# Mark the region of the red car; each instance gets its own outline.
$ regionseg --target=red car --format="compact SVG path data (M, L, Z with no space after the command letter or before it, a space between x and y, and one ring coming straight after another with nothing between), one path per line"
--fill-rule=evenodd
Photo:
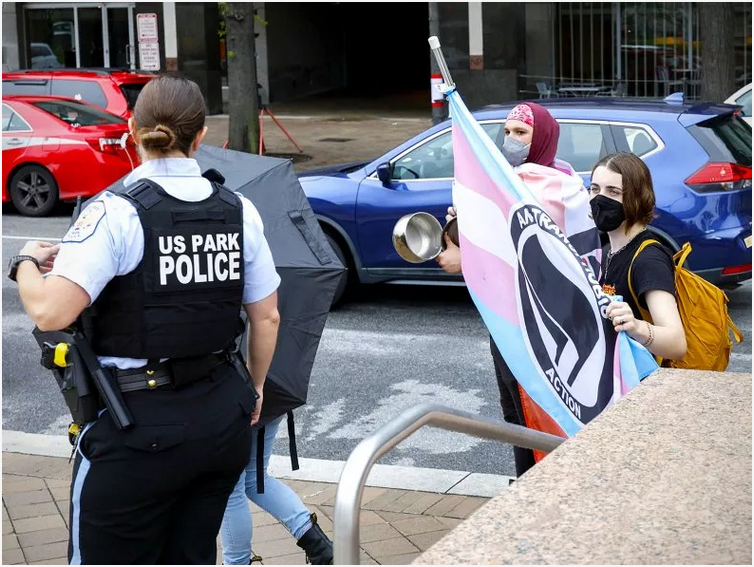
M128 173L138 165L138 157L125 120L91 105L60 97L38 96L3 96L2 101L2 202L11 201L21 214L29 216L43 216L49 214L59 200L73 200L80 196L87 198L97 193Z
M2 73L2 89L3 95L47 95L67 97L101 107L113 114L127 119L144 85L156 76L152 74L122 70L89 70L64 69L60 70L28 70Z

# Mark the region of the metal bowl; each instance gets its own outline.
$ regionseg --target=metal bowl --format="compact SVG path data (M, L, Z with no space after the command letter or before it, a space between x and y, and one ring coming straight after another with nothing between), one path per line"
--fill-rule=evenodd
M439 222L433 215L423 212L418 212L401 217L393 229L393 243L396 250L403 259L412 263L422 263L436 258L443 250L443 242L442 237L443 229Z

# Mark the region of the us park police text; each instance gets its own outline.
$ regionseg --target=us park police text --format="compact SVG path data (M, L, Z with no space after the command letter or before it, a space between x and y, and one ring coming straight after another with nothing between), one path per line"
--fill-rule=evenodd
M205 234L190 234L190 252L187 252L187 244L185 235L163 236L158 237L160 285L166 285L169 275L174 274L180 284L235 280L241 279L241 250L238 231L233 233Z

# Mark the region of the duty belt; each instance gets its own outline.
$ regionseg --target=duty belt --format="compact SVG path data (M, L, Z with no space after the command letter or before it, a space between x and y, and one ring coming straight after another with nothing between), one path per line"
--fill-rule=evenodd
M153 390L161 386L170 385L176 388L180 388L207 377L215 367L224 362L231 361L228 353L218 353L183 359L170 359L158 364L150 364L143 368L124 370L116 369L114 373L121 392L127 392L143 390Z

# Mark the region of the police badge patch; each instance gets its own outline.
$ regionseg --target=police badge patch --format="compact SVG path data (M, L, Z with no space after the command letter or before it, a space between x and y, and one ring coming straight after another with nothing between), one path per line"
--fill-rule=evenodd
M62 240L63 243L69 242L78 243L82 242L92 235L100 222L105 215L105 206L103 202L99 201L95 201L88 206L80 215L73 226L72 225Z

